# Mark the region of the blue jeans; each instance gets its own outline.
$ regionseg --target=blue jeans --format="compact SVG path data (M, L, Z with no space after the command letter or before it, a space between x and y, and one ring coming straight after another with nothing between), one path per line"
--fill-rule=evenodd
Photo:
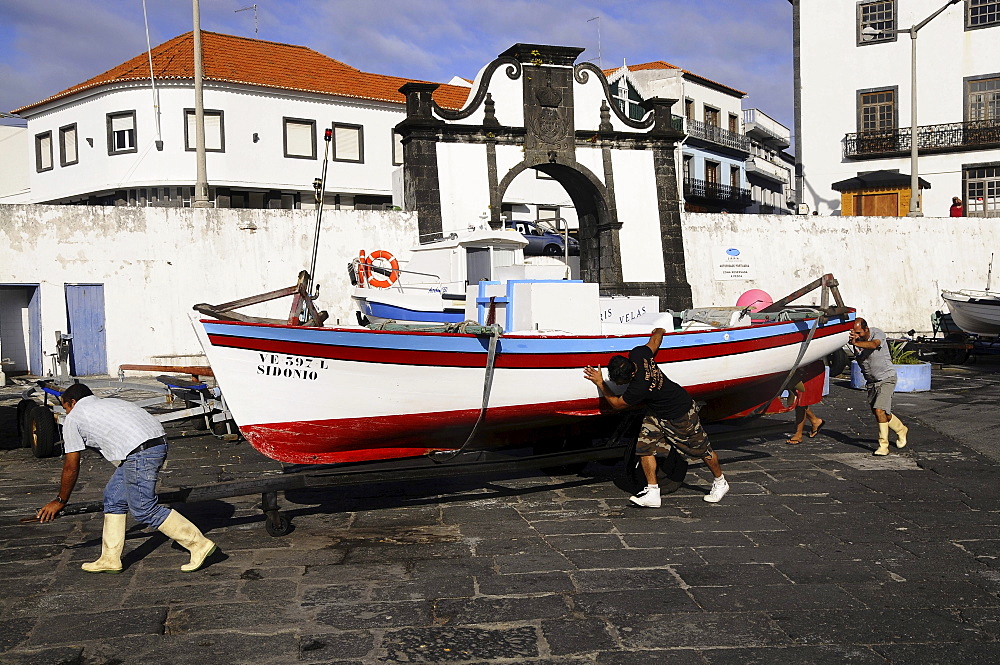
M155 491L158 474L167 454L167 445L163 444L129 454L116 470L108 482L103 492L104 510L105 514L122 514L131 513L135 519L154 528L159 527L169 514L170 509L159 505Z

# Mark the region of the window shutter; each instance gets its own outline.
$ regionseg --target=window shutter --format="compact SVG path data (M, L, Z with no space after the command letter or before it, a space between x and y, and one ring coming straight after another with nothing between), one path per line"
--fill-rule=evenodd
M196 114L193 112L186 112L186 118L187 128L186 135L187 143L186 148L191 150L196 149ZM207 136L206 138L206 144L207 142Z
M360 148L360 129L349 127L335 127L335 133L336 159L343 160L360 161L361 157Z
M119 116L114 116L111 121L112 131L130 130L134 129L134 118L130 115L123 115Z
M76 127L65 129L62 133L63 147L63 156L66 163L77 162L77 144Z
M288 155L309 157L313 156L313 142L312 125L298 122L287 121L285 126L286 136L286 150Z
M47 135L40 138L38 142L39 158L39 167L43 170L52 168L52 144L51 135Z
M400 134L393 132L393 164L398 165L403 163L403 147Z
M216 113L204 113L205 135L205 144L206 150L222 150L221 124L221 115Z

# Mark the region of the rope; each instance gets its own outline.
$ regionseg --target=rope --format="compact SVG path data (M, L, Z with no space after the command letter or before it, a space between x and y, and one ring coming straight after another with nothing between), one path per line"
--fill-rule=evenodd
M437 462L445 462L453 459L462 452L473 440L479 426L485 417L488 406L494 374L499 340L502 335L502 328L498 325L491 325L491 330L484 383L482 405L477 419L467 439L460 447L449 454L445 453L431 455L431 459ZM472 322L464 322L461 326Z

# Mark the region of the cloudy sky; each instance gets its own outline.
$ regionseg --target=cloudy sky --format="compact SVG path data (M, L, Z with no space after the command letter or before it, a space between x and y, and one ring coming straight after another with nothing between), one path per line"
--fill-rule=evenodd
M758 107L791 128L792 122L791 4L783 0L446 0L257 0L258 38L306 46L365 71L446 83L454 74L472 79L480 68L516 42L541 43L585 47L582 59L600 60L604 68L662 60L749 93L743 107ZM39 100L104 71L147 50L142 0L0 0L0 111L7 111ZM202 30L254 37L254 10L236 11L254 4L253 0L200 0ZM192 28L192 4L184 0L146 0L151 42L154 46Z

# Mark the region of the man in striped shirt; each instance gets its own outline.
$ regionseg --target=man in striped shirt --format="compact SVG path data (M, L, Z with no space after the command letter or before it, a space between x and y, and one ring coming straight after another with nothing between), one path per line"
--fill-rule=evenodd
M68 501L78 478L81 452L87 447L94 448L117 467L104 490L104 519L101 555L99 559L82 565L83 571L117 573L122 571L121 555L124 546L127 512L139 521L155 528L176 541L191 552L190 562L180 567L183 572L193 572L202 566L206 558L216 550L215 544L204 536L198 528L177 512L159 504L155 492L157 478L167 453L167 441L163 427L153 416L130 402L117 399L96 397L86 385L77 383L62 392L60 400L67 414L63 423L64 459L59 496L38 511L38 517L42 523L52 520Z

